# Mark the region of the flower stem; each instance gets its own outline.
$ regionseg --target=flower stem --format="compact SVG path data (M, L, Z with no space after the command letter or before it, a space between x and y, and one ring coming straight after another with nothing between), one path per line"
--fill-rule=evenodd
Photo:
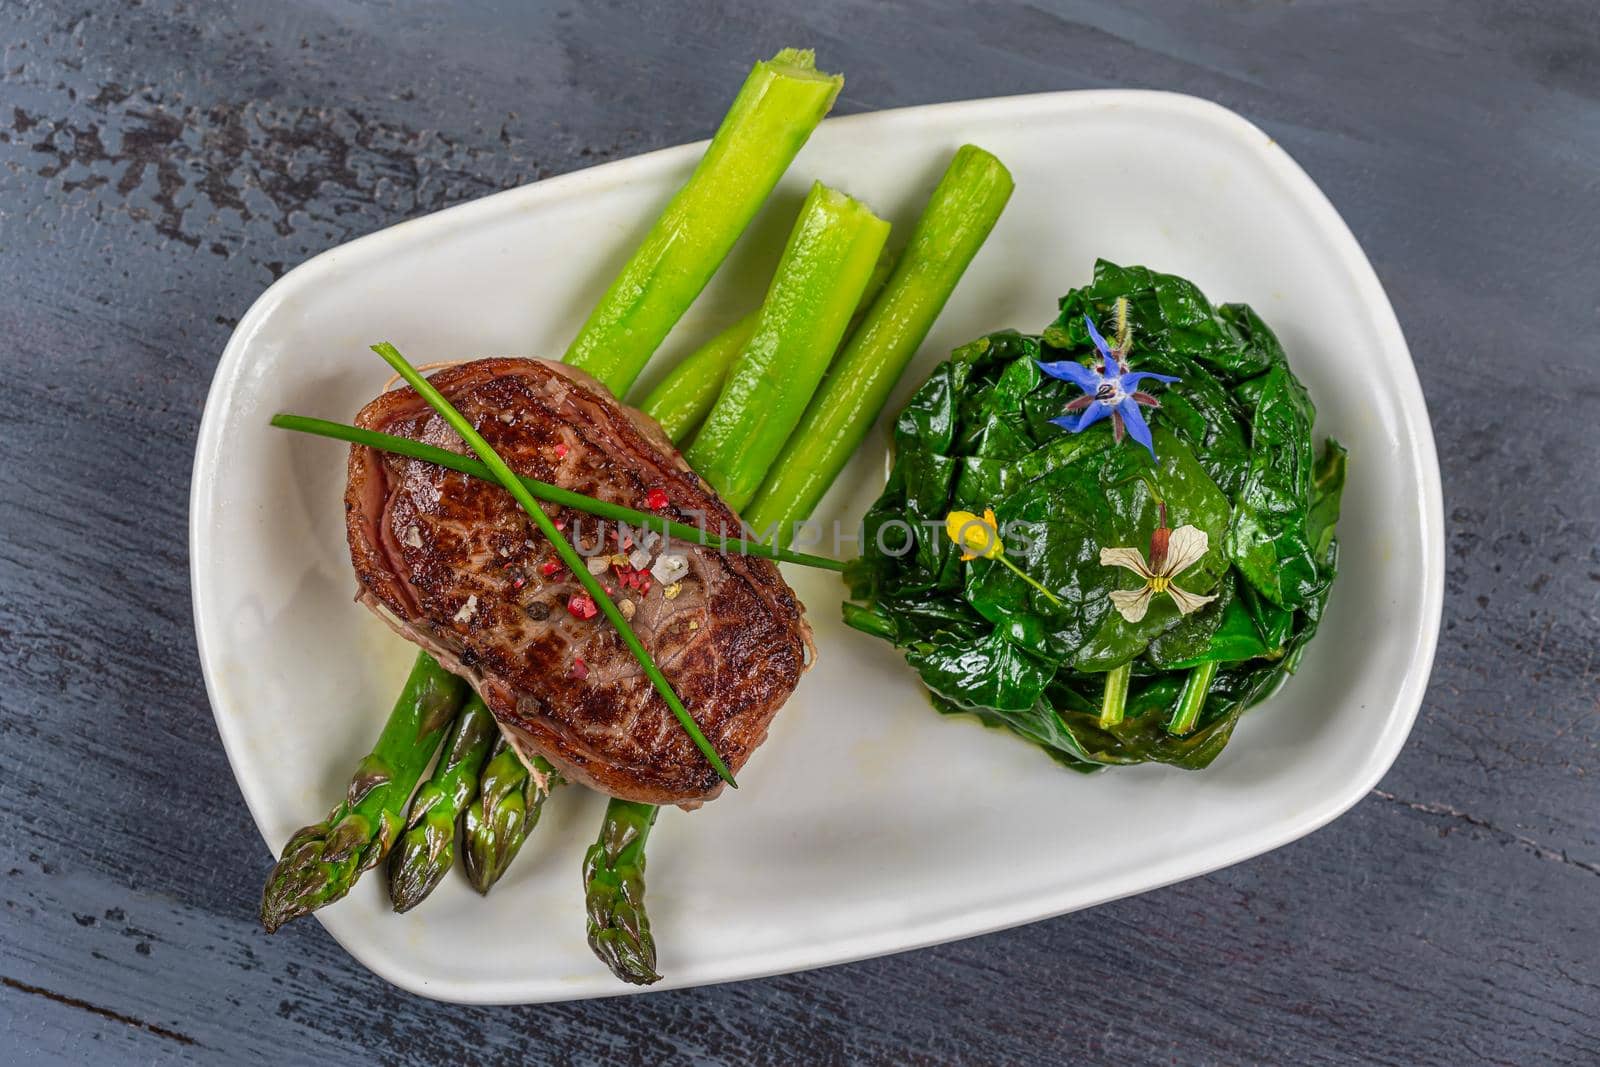
M1202 710L1218 666L1217 660L1203 662L1189 673L1179 699L1177 709L1167 729L1168 733L1174 736L1184 736L1193 730Z
M1107 729L1123 721L1131 671L1131 660L1107 672L1105 678L1105 686L1100 714L1099 724L1102 729Z
M1054 594L1021 570L1002 554L995 557L1015 574L1047 598L1054 604L1059 607L1063 606L1061 602Z

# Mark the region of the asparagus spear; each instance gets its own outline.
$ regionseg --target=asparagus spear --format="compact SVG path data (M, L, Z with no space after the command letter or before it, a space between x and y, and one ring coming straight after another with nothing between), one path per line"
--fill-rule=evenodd
M492 755L483 769L477 794L466 808L462 821L464 867L470 882L480 894L486 894L504 873L539 820L545 800L554 789L564 783L564 778L540 755L532 760L540 774L531 774L514 749L502 738L496 744Z
M612 799L608 806L598 839L586 852L583 871L589 946L619 979L641 986L658 981L655 947L644 906L645 847L659 810L651 805Z
M844 463L837 451L840 441L861 442L907 363L993 224L1011 191L1010 174L988 154L968 146L960 150L929 204L885 293L874 303L842 353L823 388L757 497L747 521L758 530L777 522L785 527L807 518ZM656 981L654 944L643 905L645 844L656 809L614 799L608 804L599 837L587 854L584 872L590 946L620 979L641 984ZM828 433L828 446L816 460L826 467L813 480L796 477L810 428ZM710 359L693 362L686 373L720 376L723 372ZM817 413L831 403L841 408L829 418ZM745 397L745 403L761 403L757 389ZM777 543L787 544L789 531L781 531ZM679 388L692 395L692 383ZM708 475L714 489L723 489Z
M728 371L753 334L759 315L758 308L731 325L684 358L646 397L640 405L641 410L659 423L668 437L675 441L683 440L702 422L717 398Z
M372 752L362 760L352 778L345 800L333 809L323 822L304 827L292 836L266 880L259 918L269 934L287 922L344 897L361 873L379 864L400 830L407 801L467 694L466 682L444 670L431 656L419 652L409 677Z
M407 818L407 829L390 855L389 884L392 906L396 912L406 912L426 898L455 863L455 841L458 817L469 800L476 794L481 770L491 743L498 732L495 720L479 696L475 694L468 699L446 741L444 751L428 781L418 790Z
M654 945L643 904L644 847L658 810L651 806L613 800L608 805L598 840L586 858L584 876L589 943L620 979L640 983L656 981ZM888 392L994 221L983 222L981 209L964 225L952 220L943 227L952 246L913 269L902 265L901 293L892 301L880 299L886 310L876 315L872 350L908 348L884 381L852 384L855 379L872 373L871 361L836 371L847 410L832 428L839 440L852 433L857 445L886 400ZM568 351L567 360L590 372L615 392L624 393L668 330L700 289L697 285L680 304L661 313L668 324L652 323L642 339L623 350L620 328L605 329L601 319L622 320L624 314L614 309L602 314L608 305L626 306L626 298L618 292L635 268L658 254L650 246L662 227L660 222L593 314L580 337ZM689 361L688 396L723 388L726 371L723 361L743 351L728 340L717 355ZM780 522L807 517L821 494L813 485L785 504L779 496L769 506ZM913 236L912 248L935 254L942 250L917 237L931 226L928 211ZM909 329L897 344L892 319L896 313L912 317ZM990 210L995 216L1010 193L1010 176L996 163L1005 186ZM822 480L823 490L836 476L844 460L829 455L831 467ZM674 440L690 432L697 419L690 418L674 424ZM646 403L660 417L667 399L654 394ZM601 336L619 349L620 356L607 358ZM933 198L939 203L949 175ZM631 283L643 289L645 278L634 277ZM916 320L924 316L928 322L917 329ZM958 160L974 158L969 152L958 155ZM725 248L714 257L719 263Z
M814 184L797 220L764 301L752 336L734 363L713 408L686 453L686 459L732 508L739 509L750 501L799 420L829 364L878 260L890 227L863 204L818 182Z
M771 60L756 63L691 177L662 212L643 241L592 312L565 354L565 361L593 375L620 396L624 394L670 330L697 297L837 96L844 79L816 71L812 51L785 49Z
M716 401L730 368L753 334L760 312L759 307L728 327L680 361L645 398L639 408L659 423L669 438L676 442L684 440L700 425ZM851 321L852 329L882 288L893 267L893 258L886 253L880 255Z
M648 984L660 979L655 970L656 951L644 905L645 842L658 810L653 806L614 799L608 804L597 841L586 853L584 872L588 942L619 979L636 984ZM841 206L853 221L842 227L868 231L869 239L858 252L870 251L880 266L869 271L870 278L838 284L815 261L807 263L817 242L805 240L794 257L786 252L771 289L793 289L796 278L808 278L814 294L858 308L870 299L860 289L882 285L888 261L879 256L887 227L860 206L818 185L811 196L823 205L810 221L832 218ZM733 334L743 333L746 322L740 322L686 360L646 402L645 412L661 420L675 443L691 431L697 419L671 418L691 398L728 394L722 383L733 355L706 355ZM717 411L736 425L753 409L771 404L773 384L758 378L747 387L734 390L726 403L719 399ZM771 307L793 307L796 301L770 297L748 321L750 334L756 334ZM700 470L717 492L726 494L727 472ZM824 367L839 339L835 332L824 351L809 356ZM802 210L802 222L795 231L801 233L808 213ZM798 397L797 413L808 393ZM820 367L808 388L814 388Z
M619 979L635 984L649 984L660 979L655 969L656 951L644 904L645 841L659 811L656 807L612 798L608 803L596 843L586 852L583 873L586 908L587 941L595 953ZM711 359L691 359L674 371L682 371L677 389L687 395L717 395L728 367ZM680 422L668 433L676 445L693 429L693 424ZM652 413L647 403L646 412L659 418L665 409ZM624 866L622 842L629 845Z
M775 524L787 528L809 516L867 434L900 377L1006 204L1014 185L1008 171L996 158L976 146L961 146L921 215L887 285L830 369L829 375L771 468L759 495L741 512L750 528L765 532ZM787 532L777 543L788 544Z

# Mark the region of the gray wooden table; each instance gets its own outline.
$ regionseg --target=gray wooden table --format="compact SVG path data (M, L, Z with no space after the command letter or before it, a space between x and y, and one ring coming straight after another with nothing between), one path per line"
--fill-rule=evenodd
M1600 706L1597 702L1600 336L1600 17L1585 0L1501 2L938 5L818 0L803 4L489 3L0 1L0 813L0 1061L33 1063L209 1061L900 1063L1169 1062L1595 1063L1600 1056ZM358 234L523 182L707 135L751 59L790 42L810 45L849 77L840 112L1063 88L1158 86L1215 98L1269 130L1322 186L1366 246L1407 330L1431 408L1444 470L1449 564L1445 626L1428 696L1410 743L1379 789L1335 825L1276 853L1164 891L994 936L820 972L621 1001L470 1010L414 999L367 973L310 921L268 939L253 918L267 856L233 782L203 694L191 629L185 531L188 474L198 417L215 362L238 315L284 269Z

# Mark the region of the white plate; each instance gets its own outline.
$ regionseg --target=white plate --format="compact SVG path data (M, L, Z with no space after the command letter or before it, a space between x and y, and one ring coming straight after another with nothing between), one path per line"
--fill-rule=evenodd
M668 344L676 352L757 303L803 190L816 177L869 200L903 233L954 149L968 140L994 151L1015 173L1016 195L907 376L895 406L952 346L999 327L1043 328L1063 291L1087 281L1096 255L1189 276L1213 299L1250 302L1277 331L1320 411L1316 431L1345 441L1352 457L1340 529L1343 565L1320 636L1289 686L1242 722L1226 753L1204 774L1147 766L1086 777L1065 771L1025 742L932 712L911 672L887 645L842 628L835 577L790 571L816 626L821 658L741 776L741 788L694 814L664 812L649 849L649 904L667 988L773 974L923 946L1052 916L1211 871L1295 840L1340 815L1377 782L1401 748L1423 695L1439 624L1443 578L1440 481L1424 401L1392 307L1351 233L1313 183L1266 134L1226 109L1190 97L1146 92L1078 92L956 103L828 120L816 133L756 225ZM414 362L513 353L558 356L610 276L702 152L692 144L534 184L394 227L323 254L274 283L239 324L218 367L200 431L191 498L191 566L199 652L221 736L251 813L272 849L335 802L354 763L370 746L413 652L355 603L342 522L343 448L269 429L267 417L282 410L347 420L389 377L367 344L392 339ZM481 900L456 876L409 916L390 914L379 875L318 917L353 955L387 980L430 997L473 1002L541 1001L626 993L585 947L579 865L602 808L597 797L572 788L554 799L535 837L491 896ZM820 511L854 520L882 486L882 427Z

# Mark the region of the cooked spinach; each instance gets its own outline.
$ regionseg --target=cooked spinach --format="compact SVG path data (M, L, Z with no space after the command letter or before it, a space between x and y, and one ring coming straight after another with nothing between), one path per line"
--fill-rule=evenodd
M1002 330L957 349L914 394L894 424L895 460L884 491L865 517L862 555L846 570L853 602L844 605L847 624L899 646L944 714L967 714L1021 736L1074 769L1154 761L1195 769L1208 765L1225 746L1242 711L1266 697L1292 672L1320 620L1337 565L1336 526L1347 453L1330 439L1317 456L1311 432L1316 411L1270 328L1245 304L1212 305L1194 284L1172 275L1099 261L1091 284L1062 297L1058 318L1037 336ZM1127 300L1132 370L1178 376L1180 383L1152 387L1161 406L1148 410L1154 453L1130 442L1117 443L1109 419L1072 433L1053 423L1081 389L1040 369L1040 364L1072 359L1093 369L1096 351L1084 319L1109 323L1119 298ZM1141 619L1130 623L1113 605L1109 594L1127 586L1130 572L1101 564L1101 548L1145 545L1165 514L1170 526L1193 525L1209 535L1206 553L1181 574L1183 590L1215 599L1184 616L1169 596L1155 596ZM1044 596L997 559L969 558L943 531L947 514L995 512L1009 561L1055 595ZM1107 672L1126 666L1130 685L1115 689L1116 714L1104 713ZM1191 671L1215 663L1208 687L1184 688ZM1178 715L1192 716L1192 726L1174 728Z

